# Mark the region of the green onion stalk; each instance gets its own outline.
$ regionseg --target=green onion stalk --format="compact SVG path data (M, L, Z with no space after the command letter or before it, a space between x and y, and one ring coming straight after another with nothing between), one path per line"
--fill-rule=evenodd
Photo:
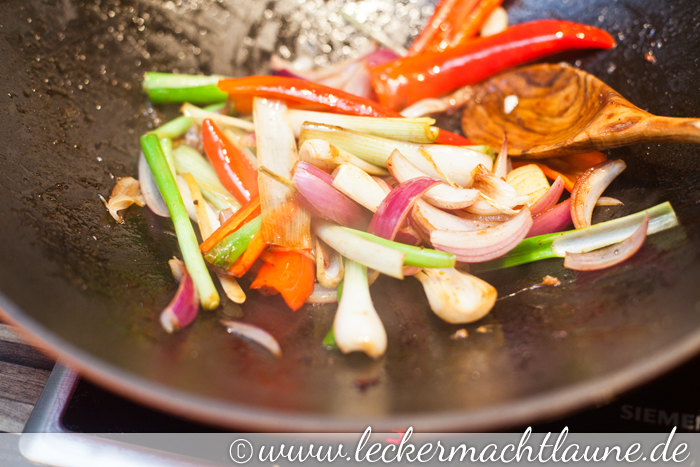
M187 102L198 104L226 101L228 95L217 88L218 81L227 77L216 75L207 76L199 75L175 74L167 73L147 72L142 85L143 91L147 93L150 101L154 103L180 103Z
M167 206L174 225L178 241L185 265L194 283L198 293L202 307L206 309L215 309L220 304L220 298L201 254L196 236L174 178L169 167L164 153L158 138L155 134L148 134L141 137L141 144L144 155L148 163L160 192Z
M221 241L205 255L206 261L213 265L222 269L229 269L233 264L246 250L255 234L260 230L262 217L258 216L227 236Z
M191 117L181 116L172 120L149 132L149 134L155 134L160 138L167 138L174 139L179 137L186 133L193 123L194 121ZM224 108L224 103L218 103L205 107L205 110L212 112L218 111Z
M668 201L640 212L620 218L600 223L586 228L537 236L525 239L512 250L500 258L487 262L473 265L476 271L482 271L506 268L550 258L565 257L567 253L581 253L591 251L621 242L630 236L643 221L645 212L649 214L649 225L647 231L648 235L672 228L679 224L675 212Z

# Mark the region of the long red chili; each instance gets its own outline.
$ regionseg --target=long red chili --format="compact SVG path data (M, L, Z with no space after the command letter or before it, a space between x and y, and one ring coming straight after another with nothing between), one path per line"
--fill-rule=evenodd
M218 88L222 91L228 93L234 104L236 110L243 113L252 111L252 96L264 97L289 101L306 107L324 111L351 115L387 118L401 118L401 114L394 110L384 107L376 102L340 90L316 83L295 78L264 75L266 76L252 76L236 79L227 79L219 81ZM474 144L466 138L441 129L436 143L455 145L469 145Z
M465 85L475 83L506 69L558 52L575 49L596 48L609 49L615 45L614 39L606 32L597 28L576 23L556 20L540 20L513 26L498 34L474 40L440 52L427 51L373 68L371 72L372 84L381 104L391 109L401 109L421 99L445 94Z
M257 171L242 152L224 136L218 127L209 119L205 119L202 124L202 139L205 152L216 172L218 177L226 189L230 191L241 204L245 204L258 194Z

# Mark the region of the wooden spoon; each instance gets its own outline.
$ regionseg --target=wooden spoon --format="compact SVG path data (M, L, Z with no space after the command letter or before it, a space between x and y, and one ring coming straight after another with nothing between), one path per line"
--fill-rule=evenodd
M503 73L471 87L471 97L467 100L462 120L462 127L467 137L477 143L500 148L506 131L508 138L508 155L541 158L582 153L640 143L667 142L700 144L700 119L675 118L655 116L636 107L607 85L590 74L572 67L552 64L537 64Z

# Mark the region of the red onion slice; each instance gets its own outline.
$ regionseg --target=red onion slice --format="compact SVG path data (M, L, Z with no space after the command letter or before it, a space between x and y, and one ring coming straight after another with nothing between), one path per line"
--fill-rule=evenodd
M420 177L401 183L386 196L375 213L369 226L368 232L386 239L393 240L416 201L421 197L431 188L441 182L435 179L427 177Z
M598 199L603 192L609 185L626 167L625 161L619 160L609 160L600 163L585 171L577 180L571 192L571 216L576 229L591 226L592 211Z
M443 182L428 190L424 195L424 199L431 204L437 207L445 209L462 209L471 206L476 200L479 194L479 190L452 186ZM387 161L387 167L394 179L401 184L407 180L429 176L417 168L397 150L394 150Z
M435 230L466 231L473 231L480 230L497 225L500 223L489 223L464 219L441 210L434 207L422 200L418 200L415 205L411 214L411 218L414 223L425 232L429 233Z
M554 183L550 187L548 191L538 200L531 207L531 213L534 215L548 210L555 206L562 194L564 189L564 182L561 176L558 176Z
M570 206L571 200L568 199L563 202L550 209L539 214L533 217L533 225L525 238L562 231L571 223L571 213Z
M235 334L248 339L262 346L272 353L275 357L281 357L281 347L275 338L265 330L254 325L238 321L228 320L220 320L221 324L225 326L230 334Z
M330 175L315 167L303 161L299 161L296 165L293 176L293 183L300 193L296 195L299 201L311 208L313 212L321 217L345 226L361 229L367 226L368 215L360 206L330 185L334 181Z
M176 278L179 276L180 283L175 295L166 308L161 312L160 319L161 324L166 331L170 333L186 327L193 322L197 315L199 310L199 299L192 278L188 273L183 262L179 260L174 259L169 262Z
M564 261L564 266L569 269L584 271L598 270L610 267L619 264L634 255L642 246L646 238L649 221L649 214L645 213L644 219L640 225L631 236L619 243L594 251L583 253L566 253Z
M458 261L471 262L483 262L491 260L503 255L518 245L527 234L533 223L528 207L524 207L519 213L510 220L494 227L476 231L459 232L455 231L438 230L431 232L430 237L431 242L436 249L456 254Z

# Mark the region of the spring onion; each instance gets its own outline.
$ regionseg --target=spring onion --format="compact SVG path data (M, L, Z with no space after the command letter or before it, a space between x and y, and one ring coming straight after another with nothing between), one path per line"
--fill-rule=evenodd
M404 279L402 269L406 254L397 250L365 239L346 230L342 227L316 218L313 223L313 232L328 245L347 258L395 278Z
M425 117L419 118L383 118L360 116L354 116L335 113L290 109L287 113L287 117L298 138L304 122L313 122L336 126L366 134L397 140L423 144L433 143L437 140L439 132L438 128L431 126L435 123L434 119Z
M253 237L260 229L261 223L261 216L257 216L234 232L230 234L203 256L209 263L221 269L229 269L238 258L244 253Z
M323 139L371 164L383 167L394 150L398 149L411 163L428 176L455 183L463 187L470 187L472 183L472 172L480 163L490 170L493 163L492 157L481 152L465 147L438 144L424 145L393 140L365 134L333 126L306 122L303 126L299 141L301 145L308 139Z
M174 139L184 135L194 122L192 118L184 116L180 116L149 132L155 134L160 138L166 137ZM214 104L206 107L203 109L210 112L216 112L224 108L223 102L218 104Z
M456 261L455 255L449 253L426 248L408 245L389 240L373 235L369 233L348 228L344 229L362 238L400 251L406 254L404 261L404 265L415 266L423 268L449 268L454 266Z
M343 283L344 291L340 299L333 325L335 341L340 350L344 353L360 351L373 358L377 358L384 354L387 344L387 338L385 329L373 305L369 290L366 266L348 259L345 266L346 270Z
M141 144L144 155L148 162L160 191L168 207L175 229L180 247L186 267L193 280L199 296L201 305L206 309L213 309L219 306L219 296L200 252L198 242L175 181L169 168L157 136L152 134L148 134L141 137Z
M678 225L678 220L670 203L666 202L643 211L617 219L604 222L586 228L538 236L525 239L516 247L500 258L478 266L478 270L488 270L505 268L549 258L565 257L566 253L582 253L605 247L622 241L631 236L634 231L641 223L645 213L649 213L649 223L647 233L649 235L666 230Z

